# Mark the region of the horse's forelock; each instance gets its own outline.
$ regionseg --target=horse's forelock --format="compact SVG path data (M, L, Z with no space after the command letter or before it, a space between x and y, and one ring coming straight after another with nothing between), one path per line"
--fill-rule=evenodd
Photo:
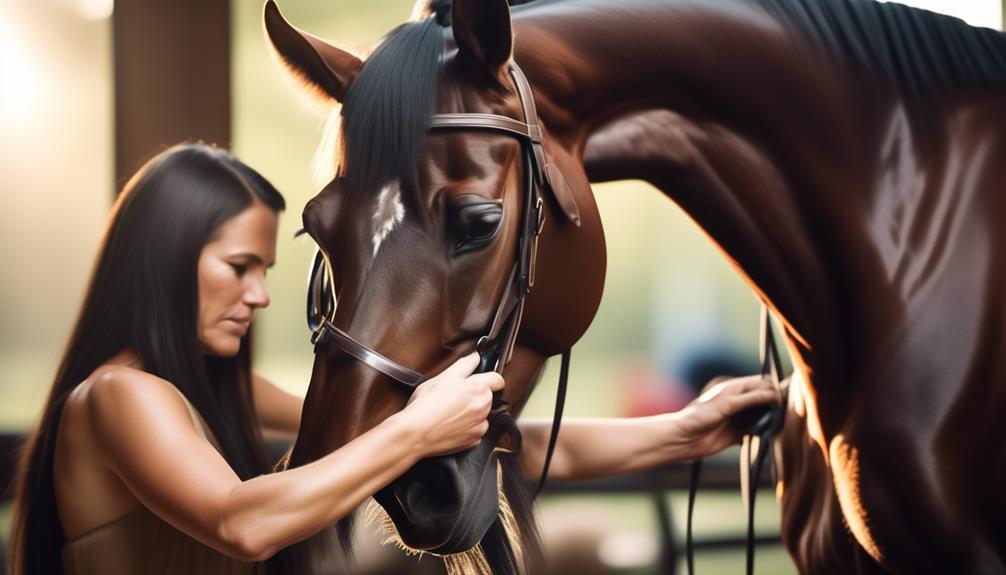
M444 31L431 17L418 22L407 22L389 33L366 61L346 93L341 110L340 141L338 174L344 177L346 188L355 193L376 193L391 180L399 179L405 189L414 189L419 152L435 106L442 54L444 50Z

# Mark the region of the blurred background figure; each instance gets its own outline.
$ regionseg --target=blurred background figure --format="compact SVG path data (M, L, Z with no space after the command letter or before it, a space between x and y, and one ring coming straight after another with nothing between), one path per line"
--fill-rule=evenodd
M80 300L109 208L125 176L163 148L181 141L200 139L229 148L273 182L286 196L289 208L280 220L277 264L268 281L274 304L261 314L255 340L259 373L296 394L305 392L313 357L303 316L306 274L314 248L310 241L293 238L303 205L328 178L325 148L310 165L331 110L320 108L302 94L272 57L261 26L261 0L0 0L0 270L0 488L7 488L16 438L36 419ZM592 327L575 349L566 414L607 417L653 414L680 409L712 376L756 373L758 305L751 292L693 223L657 192L637 181L595 186L608 244L608 270L604 299ZM629 492L606 495L555 490L542 496L540 520L556 573L659 573L660 533L651 493ZM411 13L412 0L336 3L323 0L280 0L284 13L316 34L362 52ZM440 573L440 562L409 556L379 544L378 534L360 534L361 573ZM703 511L696 519L697 537L740 533L744 518L737 493L702 494ZM959 16L973 25L1001 28L1005 0L916 0L906 3ZM550 418L559 364L550 366L524 414ZM743 563L742 549L699 554L701 572L738 571ZM793 572L785 552L778 546L759 552L759 567L770 573ZM759 533L777 530L778 512L771 497L761 497L757 522ZM666 497L674 524L684 525L684 494L678 491ZM0 504L0 554L7 539L10 518L6 495Z

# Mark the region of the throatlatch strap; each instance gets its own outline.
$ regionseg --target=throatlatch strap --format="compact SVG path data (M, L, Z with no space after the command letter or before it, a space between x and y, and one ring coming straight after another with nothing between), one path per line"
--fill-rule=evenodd
M558 435L562 418L567 385L570 361L571 349L565 351L562 356L558 388L553 421L548 445L542 473L535 492L535 498L540 493L546 482L551 461Z

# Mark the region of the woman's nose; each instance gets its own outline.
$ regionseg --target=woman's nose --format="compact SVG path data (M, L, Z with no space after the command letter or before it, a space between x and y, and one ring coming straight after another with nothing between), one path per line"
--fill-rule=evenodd
M268 306L271 300L266 286L264 277L256 277L251 280L245 291L244 298L244 303L250 307L263 308Z

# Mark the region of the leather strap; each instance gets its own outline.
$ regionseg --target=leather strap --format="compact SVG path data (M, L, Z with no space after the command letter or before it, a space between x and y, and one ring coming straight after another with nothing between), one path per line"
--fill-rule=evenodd
M518 95L522 105L524 117L530 132L537 134L537 138L529 138L533 154L535 178L541 186L548 185L551 189L551 182L547 181L547 174L545 170L547 164L535 105L530 85L522 71L514 62L510 69L511 75L517 88Z
M466 113L447 113L443 114L435 114L431 119L429 128L436 129L466 128L471 129L487 129L506 132L519 137L526 138L532 141L541 141L541 132L537 126L531 126L515 119L504 116L492 114Z
M758 486L764 464L772 450L773 439L782 427L785 405L772 409L754 426L753 433L743 436L740 461L741 475L741 493L747 512L746 573L750 575L754 574L754 551L755 543L754 522L755 504ZM763 303L761 313L761 331L759 351L762 377L769 380L781 397L785 397L781 385L781 362L771 323L771 316L767 305Z
M771 319L768 306L762 303L761 322L759 333L759 351L762 377L769 380L783 399L783 405L768 411L753 427L753 433L742 435L740 462L740 472L741 494L747 513L746 562L746 573L750 575L754 574L754 547L755 543L754 522L755 502L758 484L765 461L772 450L772 441L782 426L785 410L786 396L781 385L781 362L771 324ZM699 483L702 459L692 462L686 530L686 562L688 575L694 575L694 542L692 536L692 529L694 505Z
M537 485L535 493L535 498L541 491L546 483L551 461L557 441L562 419L567 386L571 352L571 348L562 354L562 360L554 414L549 441L546 452L542 473Z
M698 459L692 463L691 467L689 493L687 509L686 530L686 556L687 574L694 575L694 553L693 522L694 508L698 487L702 464L702 460Z
M399 364L361 343L344 331L336 326L329 319L325 318L321 321L324 328L317 330L312 337L312 341L316 346L330 342L335 343L339 349L361 362L413 389L427 379L427 377Z

